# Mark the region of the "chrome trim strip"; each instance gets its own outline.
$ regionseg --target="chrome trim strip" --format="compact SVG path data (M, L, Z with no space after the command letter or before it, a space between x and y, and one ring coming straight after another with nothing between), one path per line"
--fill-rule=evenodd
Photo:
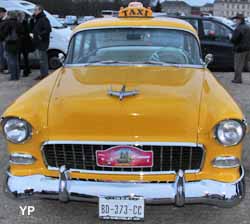
M195 143L185 142L127 142L105 141L47 141L42 144L41 149L43 160L48 170L53 171L59 171L59 168L49 166L43 151L43 147L46 145L67 144L77 144L82 145L86 144L93 145L127 145L142 146L146 145L157 146L171 146L192 147L201 147L203 150L203 155L200 167L200 169L189 170L185 170L185 173L191 174L195 173L199 173L202 169L204 165L206 154L206 150L204 146L205 145ZM138 175L142 176L147 175L164 175L176 174L176 172L174 171L155 171L143 172L137 171L139 172L113 171L90 170L76 169L69 169L69 172L75 172L87 174L95 174L126 175Z
M117 66L122 67L141 67L150 67L154 66L167 67L187 68L193 68L202 69L205 67L202 65L197 65L185 64L181 64L157 65L149 64L151 65L145 64L139 64L141 63L135 64L128 64L124 63L120 64L110 64L106 65L101 63L96 63L92 65L91 65L88 63L82 63L80 64L65 64L64 68L65 67L84 67L92 67L96 66L103 67L107 66L112 67L110 66L115 67Z
M146 204L174 204L178 206L189 204L200 203L214 205L222 207L231 207L236 205L244 198L245 192L244 176L245 176L243 167L241 167L241 176L238 180L229 183L206 179L204 180L185 182L185 173L179 170L174 183L149 183L121 182L96 182L76 180L70 180L65 175L66 170L60 174L61 178L52 178L41 175L21 176L14 176L8 172L6 174L6 179L4 183L5 192L14 199L33 198L46 198L59 200L61 198L59 192L63 193L64 192L68 198L63 197L63 199L80 201L97 202L100 196L119 196L138 195L144 197ZM65 183L65 185L60 184L62 179Z
M50 144L83 144L102 145L129 145L142 146L146 145L159 146L173 146L200 147L204 147L202 146L204 145L190 142L149 142L131 141L74 141L54 140L51 140L43 142L42 146Z
M69 169L69 173L74 172L86 174L106 174L115 175L113 174L120 175L138 175L142 176L147 175L161 175L166 174L170 175L171 174L175 175L177 173L174 171L156 171L140 172L133 172L117 171L119 172L113 171L105 171L89 170L73 169ZM185 170L185 173L189 174L196 173L200 172L200 169L196 170ZM48 170L53 171L59 171L59 168L47 166Z

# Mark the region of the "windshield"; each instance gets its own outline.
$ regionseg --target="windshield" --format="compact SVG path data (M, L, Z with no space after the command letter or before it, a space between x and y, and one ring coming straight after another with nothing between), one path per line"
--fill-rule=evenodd
M101 29L81 31L74 36L71 42L68 56L66 62L68 64L88 64L100 62L106 62L135 63L158 62L172 64L201 65L200 50L197 39L191 34L185 31L168 29L152 28L109 28L107 29Z

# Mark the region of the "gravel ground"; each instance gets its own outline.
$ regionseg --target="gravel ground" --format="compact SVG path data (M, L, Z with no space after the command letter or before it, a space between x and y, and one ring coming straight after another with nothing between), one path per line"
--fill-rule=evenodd
M84 203L72 202L64 204L57 201L41 200L27 200L17 201L7 198L0 190L0 224L5 224L14 223L18 224L43 223L58 223L62 224L85 223L118 223L120 222L100 221L97 218L97 205ZM250 137L249 133L244 143L245 147L244 152L244 164L246 168L246 172L247 192L245 200L238 206L231 209L225 209L202 205L190 205L183 208L178 208L171 206L147 206L145 213L145 223L159 224L164 223L172 224L189 223L195 223L200 224L207 223L211 224L224 223L231 224L235 223L240 224L250 224L250 145L249 143ZM250 75L245 73L245 83L242 85L234 85L230 82L233 76L233 73L215 73L216 76L240 105L249 121L250 121ZM30 78L25 78L18 82L8 82L6 75L0 74L0 115L8 105L18 96L24 92L34 84L33 79L37 73L35 71ZM5 148L5 144L2 136L0 134L0 175L3 176L7 165L7 154ZM22 216L20 206L34 206L36 211L29 216ZM4 181L0 181L1 188Z

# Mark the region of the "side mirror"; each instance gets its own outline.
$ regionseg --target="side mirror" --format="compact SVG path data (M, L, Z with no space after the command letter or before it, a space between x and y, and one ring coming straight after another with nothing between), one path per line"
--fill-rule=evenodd
M213 62L214 61L214 57L213 54L207 54L205 57L205 67L207 68L209 64Z
M61 64L63 65L65 60L65 55L63 53L59 53L58 56L58 58Z

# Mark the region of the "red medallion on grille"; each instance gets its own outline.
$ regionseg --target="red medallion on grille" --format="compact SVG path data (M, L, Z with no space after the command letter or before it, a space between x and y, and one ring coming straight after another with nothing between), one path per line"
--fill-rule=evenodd
M153 152L151 151L144 151L136 147L130 146L116 146L105 150L100 150L96 151L96 157L97 165L103 167L117 167L119 168L124 167L133 168L152 167L153 165Z

